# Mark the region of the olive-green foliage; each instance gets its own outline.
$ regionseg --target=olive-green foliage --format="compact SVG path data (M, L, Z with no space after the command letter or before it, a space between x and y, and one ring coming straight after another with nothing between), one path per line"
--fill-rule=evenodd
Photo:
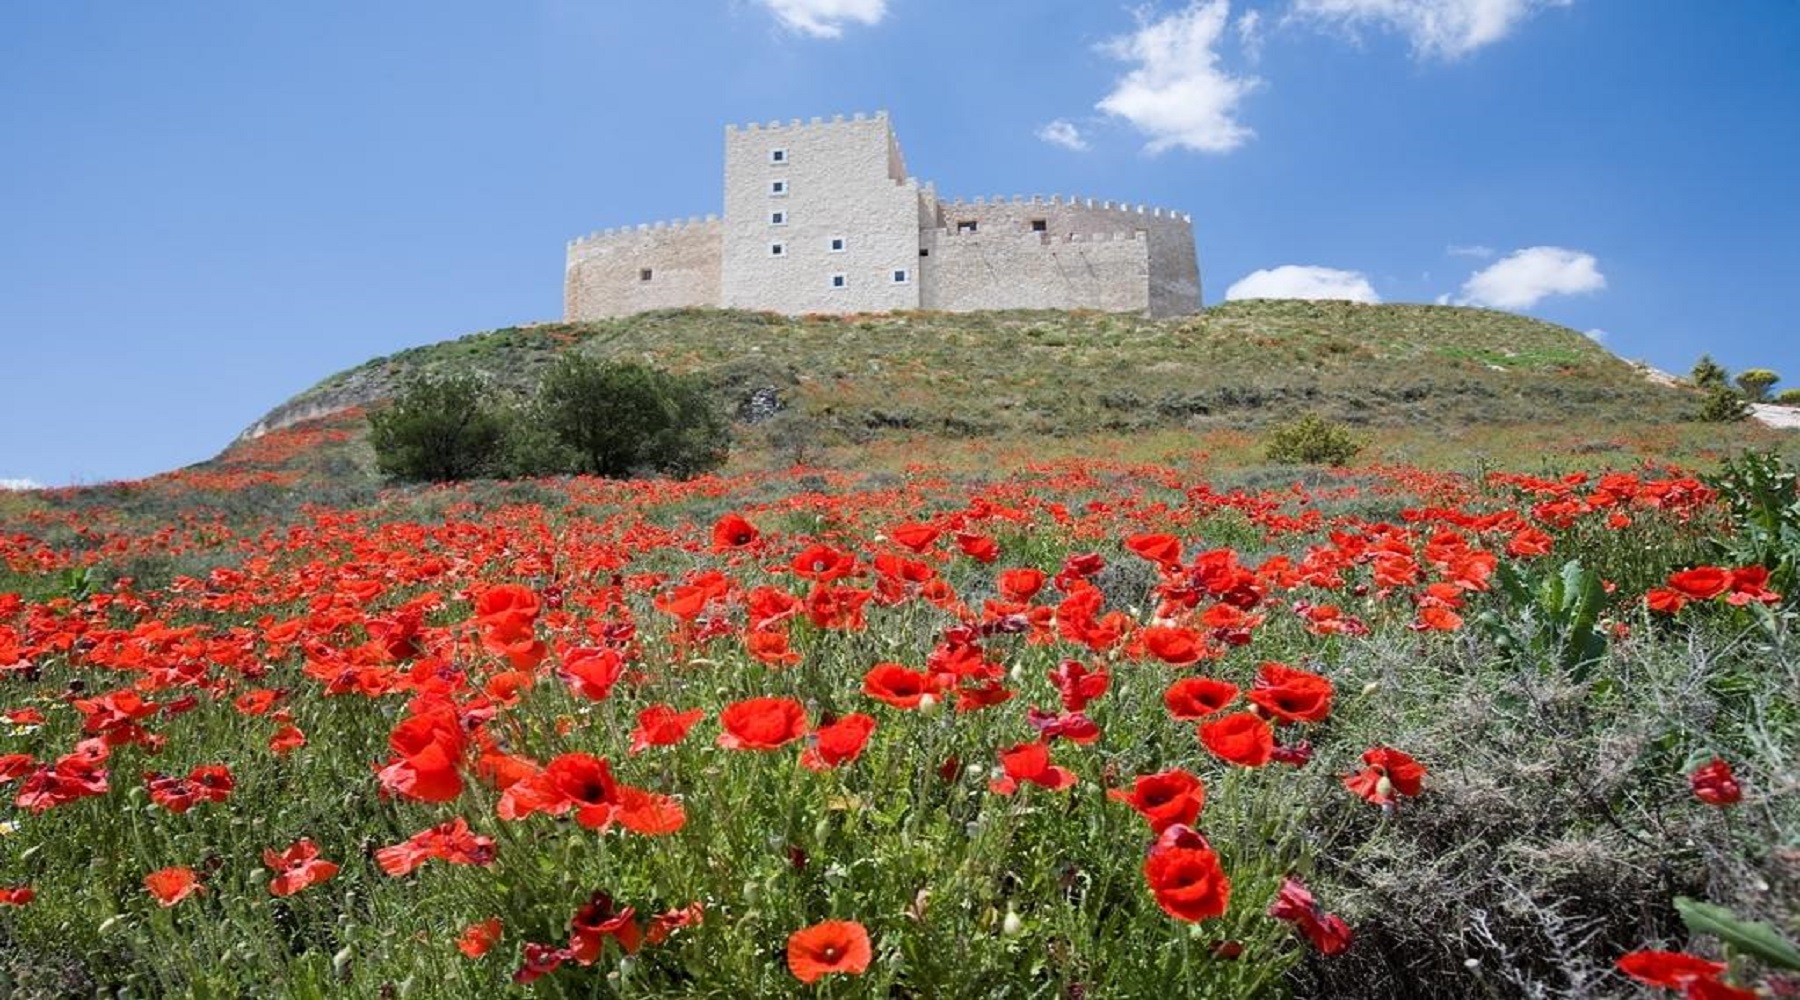
M1746 369L1735 377L1735 381L1742 391L1745 397L1753 402L1762 402L1768 398L1770 388L1781 379L1779 374L1771 370L1762 368Z
M1316 414L1309 413L1297 420L1277 427L1269 436L1266 451L1269 461L1293 464L1324 464L1339 466L1347 464L1362 448L1344 425L1325 420Z
M1800 406L1800 388L1790 388L1782 391L1776 394L1773 401L1778 404L1788 406Z
M1703 354L1696 362L1690 374L1690 379L1696 387L1706 390L1728 387L1729 373L1724 367L1716 363L1709 355Z
M602 362L576 353L562 357L548 372L538 391L535 407L540 424L578 459L578 471L617 478L645 469L686 477L717 468L728 455L728 426L697 379L679 376L630 362Z
M1698 421L1721 423L1742 421L1748 418L1750 411L1744 397L1727 386L1719 385L1708 390L1695 416Z
M422 373L408 382L389 405L370 414L370 442L376 453L379 472L399 480L443 482L470 478L490 472L501 453L505 421L491 400L491 391L477 378L464 374L440 376Z

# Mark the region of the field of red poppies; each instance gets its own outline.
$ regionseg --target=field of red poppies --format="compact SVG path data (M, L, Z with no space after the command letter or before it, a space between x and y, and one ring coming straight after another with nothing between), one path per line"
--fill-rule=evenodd
M1776 460L1749 457L1705 479L1678 469L1476 478L1405 468L1215 473L1197 459L1148 467L1075 461L972 477L927 467L863 475L807 470L672 482L544 481L384 493L371 504L263 518L219 512L200 490L177 522L152 524L53 494L0 526L0 995L469 997L490 995L1023 997L1264 996L1748 996L1796 988L1800 717L1793 590L1800 532L1793 478Z

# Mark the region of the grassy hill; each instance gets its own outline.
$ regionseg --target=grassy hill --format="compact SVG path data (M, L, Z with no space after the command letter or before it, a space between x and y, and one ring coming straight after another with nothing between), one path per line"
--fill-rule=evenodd
M605 321L506 328L403 351L339 373L275 408L212 466L258 467L300 456L335 479L367 471L361 412L387 398L412 372L470 370L492 379L497 391L527 392L550 363L566 350L706 374L726 407L741 418L739 442L751 455L769 447L768 424L757 426L755 400L779 405L789 437L797 421L816 448L914 448L921 439L1024 443L1116 438L1163 441L1171 434L1239 436L1311 410L1363 429L1371 440L1465 437L1476 431L1504 454L1508 428L1553 426L1585 450L1607 450L1623 428L1662 428L1686 442L1683 422L1696 404L1688 391L1649 383L1639 370L1575 331L1517 315L1462 307L1294 301L1230 302L1195 316L1163 321L1112 314L1029 311L785 317L770 314L711 310L664 311ZM313 429L307 448L280 445L263 432L299 426ZM1531 432L1518 437L1519 448L1541 439Z

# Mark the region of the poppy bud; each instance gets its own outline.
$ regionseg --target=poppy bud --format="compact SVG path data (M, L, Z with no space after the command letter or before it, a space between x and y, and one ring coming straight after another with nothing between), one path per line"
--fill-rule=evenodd
M1388 776L1382 775L1378 780L1376 788L1379 798L1384 801L1391 800L1393 795L1393 784Z
M1010 906L1002 921L1001 930L1003 935L1007 937L1015 937L1024 931L1024 923L1022 919Z

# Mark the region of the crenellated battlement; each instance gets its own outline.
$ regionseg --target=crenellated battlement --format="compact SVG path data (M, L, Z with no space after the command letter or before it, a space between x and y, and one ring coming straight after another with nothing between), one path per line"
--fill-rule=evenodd
M1074 195L1053 194L1049 195L1034 194L1029 196L1022 195L983 197L940 199L938 204L947 210L970 211L983 208L1011 207L1074 208L1088 211L1107 212L1175 221L1191 225L1191 215L1171 209Z
M573 248L580 245L653 233L710 227L717 228L723 224L718 214L708 214L703 216L691 216L684 219L677 219L597 230L568 241L568 247Z
M641 310L689 306L717 306L791 313L843 313L919 309L1077 308L1174 316L1198 310L1201 299L1191 216L1167 207L1069 194L998 195L940 199L934 185L911 175L887 111L726 125L723 213L598 230L567 242L564 312L572 320L628 315Z
M727 124L724 131L728 134L743 132L778 133L801 129L809 129L864 122L886 122L889 114L884 110L878 110L872 113L856 112L847 117L843 114L833 114L829 119L819 116L806 120L795 118L785 122L774 120L764 123Z

